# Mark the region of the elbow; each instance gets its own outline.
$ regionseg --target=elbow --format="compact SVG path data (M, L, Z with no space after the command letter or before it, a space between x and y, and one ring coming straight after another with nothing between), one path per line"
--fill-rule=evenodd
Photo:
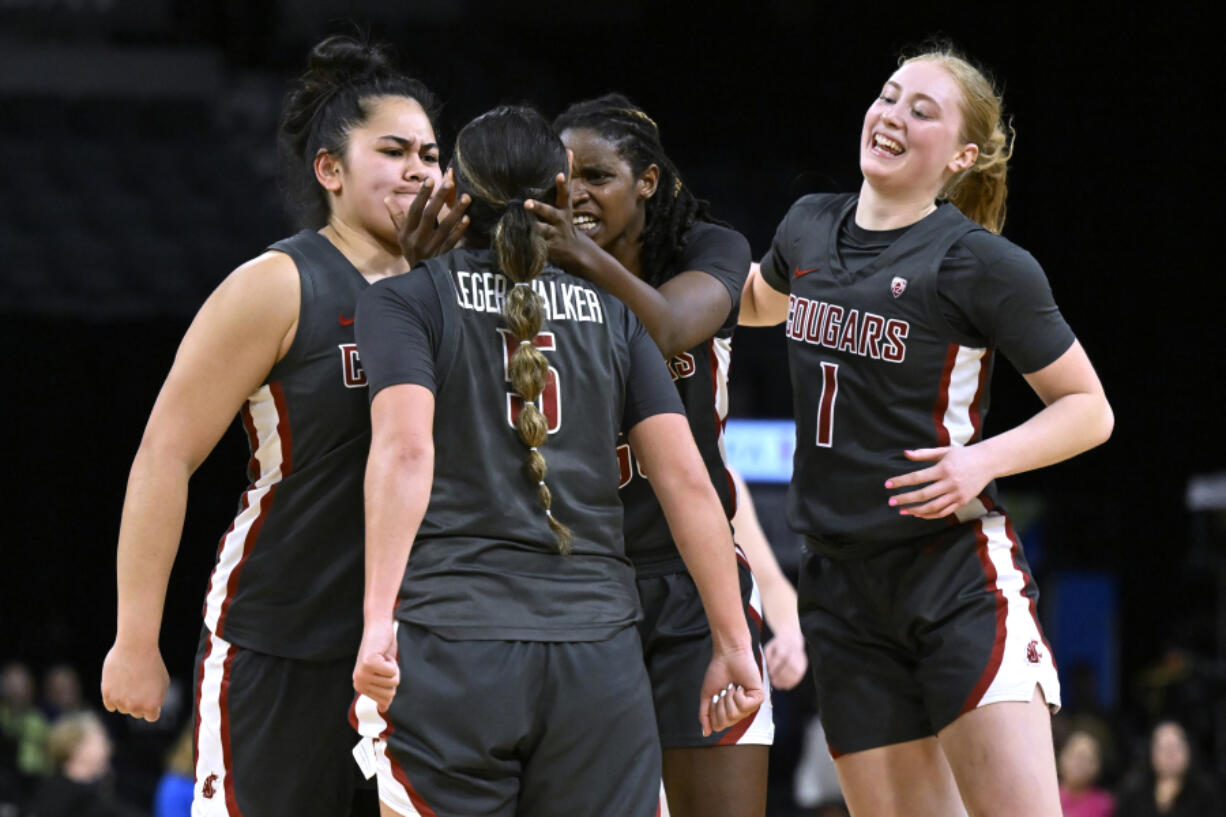
M1115 421L1114 413L1109 403L1104 396L1099 414L1097 426L1097 437L1095 445L1100 445L1106 442L1111 436L1114 429Z

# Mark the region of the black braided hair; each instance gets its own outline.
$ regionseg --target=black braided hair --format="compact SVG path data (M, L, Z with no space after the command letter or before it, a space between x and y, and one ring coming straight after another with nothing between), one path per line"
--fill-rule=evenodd
M688 231L696 221L720 223L709 215L707 202L697 198L681 178L680 174L664 150L656 122L643 110L621 94L611 93L598 98L575 103L554 120L554 131L560 135L567 129L585 129L593 131L613 144L636 178L652 164L659 166L660 176L655 194L647 200L645 225L642 237L642 267L644 280L657 287L681 271L677 266Z

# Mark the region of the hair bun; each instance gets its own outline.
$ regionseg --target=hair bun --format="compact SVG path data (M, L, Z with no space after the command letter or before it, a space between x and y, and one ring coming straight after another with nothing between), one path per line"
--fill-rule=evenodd
M375 75L389 75L395 73L394 65L384 46L362 42L348 35L334 35L318 43L311 51L308 58L308 72L327 83L338 85Z

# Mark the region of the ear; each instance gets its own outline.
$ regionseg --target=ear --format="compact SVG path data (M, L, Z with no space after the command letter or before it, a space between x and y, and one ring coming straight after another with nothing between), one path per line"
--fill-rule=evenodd
M653 163L645 169L636 182L636 194L638 198L645 200L652 198L656 191L659 181L660 171L659 166Z
M339 160L325 149L321 148L316 154L313 165L316 178L320 185L330 192L339 193L342 187L343 168Z
M947 166L951 173L956 174L968 169L974 165L978 157L979 149L977 145L973 143L967 143L954 157Z

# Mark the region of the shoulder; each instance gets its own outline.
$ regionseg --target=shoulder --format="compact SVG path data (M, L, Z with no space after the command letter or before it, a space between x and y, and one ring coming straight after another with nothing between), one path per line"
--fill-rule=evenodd
M788 216L818 216L828 212L840 210L843 205L856 198L857 194L851 193L836 194L828 193L808 194L796 200L789 209Z
M285 323L292 322L298 315L301 284L297 266L291 257L282 252L268 251L239 266L226 277L209 298L202 312L223 309L237 317L246 318L257 316L265 323L274 324L283 318Z
M687 232L684 238L684 243L687 254L693 251L704 251L710 249L743 249L748 252L749 248L748 240L738 231L729 227L709 222L696 222Z
M1033 267L1041 271L1041 268L1031 254L1005 237L991 232L985 229L974 229L957 240L950 252L973 261L984 267L994 267L1002 265Z

